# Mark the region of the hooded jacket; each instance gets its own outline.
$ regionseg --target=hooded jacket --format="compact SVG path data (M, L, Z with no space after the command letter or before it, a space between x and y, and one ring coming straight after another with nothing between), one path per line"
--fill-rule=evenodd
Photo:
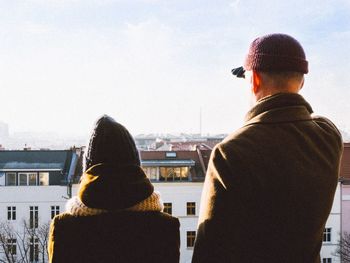
M140 159L134 142L127 129L107 116L103 116L97 121L91 137L85 160L85 171L82 177L77 196L71 199L67 204L68 211L55 217L51 224L48 248L50 263L109 263L118 262L122 263L151 262L169 262L174 263L179 261L179 251L180 243L178 219L162 212L162 205L158 194L154 194L154 188L140 166Z
M198 230L192 263L219 262L260 263L271 262L298 262L313 263L320 262L319 256L325 224L331 209L337 184L342 146L341 136L336 127L328 120L322 117L313 116L311 107L299 94L285 94L281 93L262 99L248 113L245 125L236 132L230 135L212 151L206 176L202 196Z

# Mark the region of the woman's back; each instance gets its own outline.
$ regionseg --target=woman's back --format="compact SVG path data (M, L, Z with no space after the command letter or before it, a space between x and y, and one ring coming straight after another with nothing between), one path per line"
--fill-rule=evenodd
M178 219L161 212L145 212L123 211L121 212L113 212L90 216L73 216L67 213L61 214L54 219L51 230L51 238L49 247L51 258L51 262L63 262L67 263L74 262L94 263L113 262L179 262L179 248L180 244L179 229L179 223Z
M152 262L156 263L167 262L179 262L179 248L180 244L178 219L161 212L164 207L159 193L154 191L154 187L142 169L139 154L134 141L131 135L126 128L108 116L102 116L96 123L91 136L88 148L84 157L84 169L77 194L66 203L66 213L56 216L51 224L48 248L50 263L101 263L126 262L130 263L143 262Z

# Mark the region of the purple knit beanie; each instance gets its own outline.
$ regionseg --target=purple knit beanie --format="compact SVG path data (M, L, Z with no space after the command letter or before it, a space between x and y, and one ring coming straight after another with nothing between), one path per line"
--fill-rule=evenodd
M289 35L276 33L263 36L255 39L251 44L243 67L237 68L232 70L232 73L238 77L244 77L244 70L271 71L291 71L303 73L308 73L308 62L306 59L305 53L300 43L295 39Z

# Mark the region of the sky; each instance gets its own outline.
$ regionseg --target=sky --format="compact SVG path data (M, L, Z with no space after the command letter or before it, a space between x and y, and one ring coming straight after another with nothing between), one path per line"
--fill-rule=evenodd
M249 88L245 81L233 77L229 71L234 67L241 66L251 41L259 36L270 33L285 33L294 36L304 47L309 64L309 71L301 94L309 101L317 114L327 116L342 130L350 131L350 81L346 78L350 71L350 0L298 0L290 1L268 0L218 0L214 1L184 0L170 1L148 0L0 0L0 120L9 124L11 132L55 132L68 135L84 135L89 133L96 118L103 114L108 114L127 127L133 134L160 133L198 133L200 129L200 111L202 118L202 134L230 133L243 124L245 115L251 106Z

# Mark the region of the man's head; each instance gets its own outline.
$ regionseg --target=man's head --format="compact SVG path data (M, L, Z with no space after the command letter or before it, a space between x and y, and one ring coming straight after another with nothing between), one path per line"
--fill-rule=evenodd
M266 96L282 92L297 92L302 88L304 80L304 74L308 73L308 65L303 48L297 40L290 36L285 34L269 34L255 39L251 44L243 67L237 68L232 70L232 73L238 77L245 77L250 81L253 94L256 100L258 100Z

